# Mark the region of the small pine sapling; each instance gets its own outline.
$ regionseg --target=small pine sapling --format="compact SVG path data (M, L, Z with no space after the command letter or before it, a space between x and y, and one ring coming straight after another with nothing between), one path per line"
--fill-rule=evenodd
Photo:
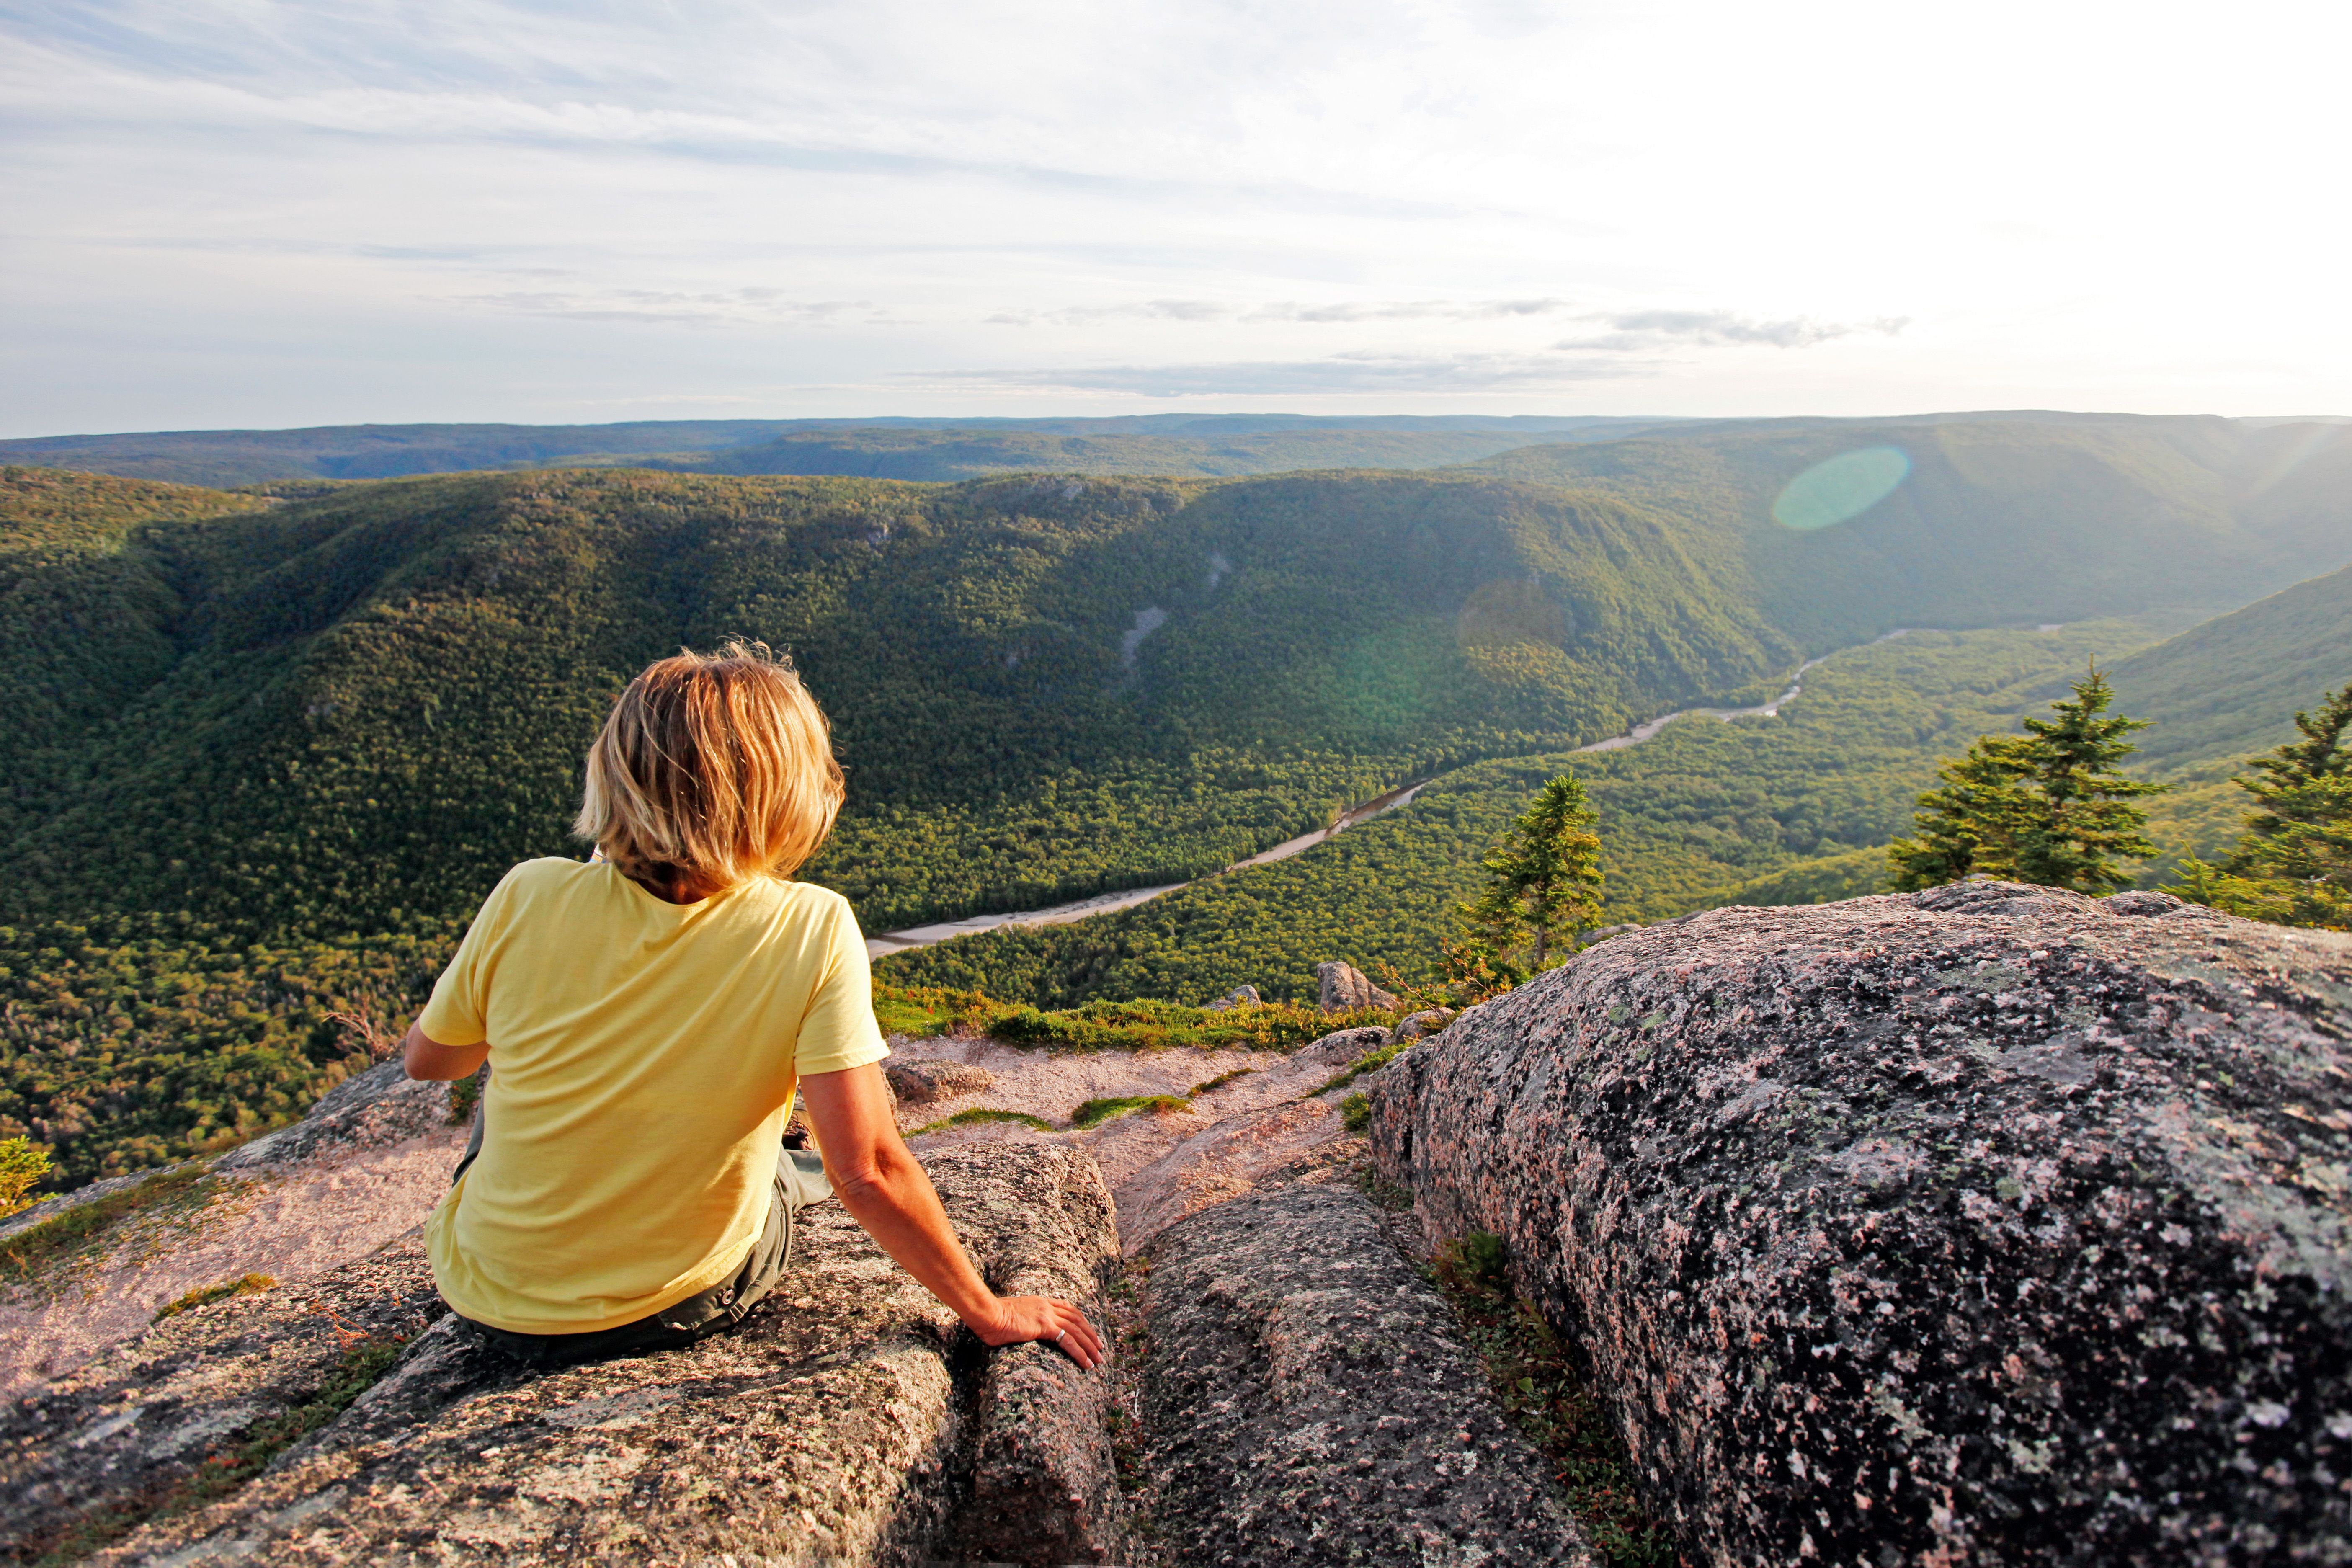
M1549 780L1484 860L1486 884L1478 897L1460 910L1482 946L1496 956L1498 968L1515 968L1513 955L1524 951L1529 955L1524 973L1538 973L1577 949L1577 933L1598 923L1603 888L1601 841L1592 826L1597 818L1577 777L1570 773Z
M14 1214L29 1205L31 1191L51 1172L52 1164L48 1151L21 1136L0 1139L0 1217Z

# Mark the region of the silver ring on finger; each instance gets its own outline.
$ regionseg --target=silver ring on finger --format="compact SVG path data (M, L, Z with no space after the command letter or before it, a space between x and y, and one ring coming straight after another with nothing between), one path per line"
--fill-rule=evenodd
M1056 1333L1054 1342L1059 1345L1063 1342L1066 1336L1066 1329Z

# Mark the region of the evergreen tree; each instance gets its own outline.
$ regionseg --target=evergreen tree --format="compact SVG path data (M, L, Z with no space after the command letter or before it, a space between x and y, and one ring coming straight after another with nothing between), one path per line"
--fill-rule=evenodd
M2023 737L1981 737L1965 755L1938 769L1943 787L1920 797L1914 837L1889 845L1891 868L1896 886L1907 891L1948 883L1978 872L2098 895L2128 885L2116 861L2157 853L2145 833L2146 814L2134 801L2167 787L2126 778L2116 769L2137 748L2126 738L2146 722L2109 713L2114 694L2095 665L2074 688L2074 700L2053 703L2053 719L2027 718Z
M1591 830L1595 817L1580 780L1570 774L1549 780L1483 861L1487 883L1478 898L1461 910L1478 938L1507 966L1521 949L1529 951L1528 973L1549 968L1557 949L1564 954L1577 950L1576 933L1596 922L1603 888L1600 837Z
M2236 847L2218 867L2184 857L2173 890L2187 898L2230 912L2291 925L2352 930L2352 747L2346 742L2352 727L2352 684L2329 696L2317 716L2298 712L2294 721L2302 737L2252 763L2252 773L2235 781L2257 800Z

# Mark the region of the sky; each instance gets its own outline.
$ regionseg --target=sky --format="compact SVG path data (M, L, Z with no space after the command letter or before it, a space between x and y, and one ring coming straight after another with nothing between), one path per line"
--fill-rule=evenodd
M0 0L0 436L380 422L1287 411L1329 414L1859 415L2019 406L2243 415L2352 414L2352 313L2342 310L2352 8L2321 4L1656 3L877 0L572 4L508 0Z

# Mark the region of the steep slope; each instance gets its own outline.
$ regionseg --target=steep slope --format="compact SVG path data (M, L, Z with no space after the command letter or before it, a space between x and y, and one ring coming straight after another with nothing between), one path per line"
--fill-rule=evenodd
M173 582L133 535L142 523L160 521L186 525L260 508L258 500L195 488L16 467L0 468L0 710L5 710L6 784L0 788L0 840L24 811L34 808L55 789L72 760L60 751L69 737L107 716L168 671L175 658L174 626L182 606Z
M1783 420L1693 426L1595 445L1529 447L1475 465L1475 471L1611 494L1707 531L1741 561L1763 613L1814 652L1906 625L2036 624L2176 605L2220 612L2352 559L2352 487L2338 481L2352 464L2352 431L2333 425L2246 428L2226 419L2108 417L2101 419Z
M2159 767L2250 754L2293 739L2293 713L2315 709L2328 693L2352 681L2352 567L2302 583L2118 662L2110 672L2121 710L2155 721L2140 742L2144 756Z

